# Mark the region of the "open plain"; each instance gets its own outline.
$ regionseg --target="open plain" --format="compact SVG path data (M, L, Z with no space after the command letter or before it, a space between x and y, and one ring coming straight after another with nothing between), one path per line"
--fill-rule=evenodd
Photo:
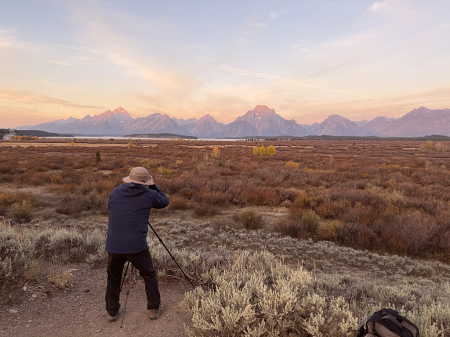
M178 334L193 336L260 336L257 331L279 331L281 336L353 336L356 328L376 309L382 306L396 307L419 325L423 336L443 336L450 333L450 211L450 144L433 142L351 140L277 141L214 141L96 140L82 141L39 140L23 142L0 142L0 214L3 218L0 236L0 256L1 306L0 335L12 335L16 330L27 336L26 329L43 335L55 328L49 315L39 314L39 301L45 302L52 298L58 306L70 308L57 320L98 316L93 327L85 328L88 335L111 335L111 329L101 318L103 304L101 296L106 279L104 241L108 219L107 201L110 192L134 166L145 166L157 184L169 197L170 206L166 209L151 212L150 220L198 288L194 293L180 280L181 275L156 239L149 232L149 242L165 294L175 293L166 320L178 313L183 319L166 324ZM221 287L243 291L257 277L276 293L280 302L270 304L273 314L257 299L265 296L255 283L249 293L248 304L219 296ZM139 325L138 292L143 296L143 283L136 278L129 304L129 320L122 335L148 335L150 323ZM235 319L229 320L223 312L212 305L214 301L235 313ZM151 336L175 336L162 327L152 332ZM294 291L275 286L281 279L293 286ZM295 309L287 310L287 303L296 303ZM277 153L267 154L271 144ZM181 320L189 326L185 333ZM287 323L275 325L273 320ZM33 306L23 305L33 300Z

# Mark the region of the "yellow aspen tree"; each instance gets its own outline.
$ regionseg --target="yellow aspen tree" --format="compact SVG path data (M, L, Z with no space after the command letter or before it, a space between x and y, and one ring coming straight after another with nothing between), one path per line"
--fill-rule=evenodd
M272 145L270 145L267 150L267 154L270 155L274 155L276 154L276 150L274 146Z
M266 154L266 150L264 146L261 146L259 149L259 154L261 155L265 155Z
M253 154L255 155L259 154L259 147L257 146L256 145L253 149Z
M128 150L131 151L133 145L134 144L130 141L127 146Z
M217 158L219 157L220 151L218 147L219 146L215 146L213 149L212 155Z

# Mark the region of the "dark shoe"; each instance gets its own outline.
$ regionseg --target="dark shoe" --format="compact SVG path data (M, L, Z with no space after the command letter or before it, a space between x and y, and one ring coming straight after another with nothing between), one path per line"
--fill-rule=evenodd
M117 312L117 314L113 316L112 316L108 314L108 322L112 322L116 321L119 315L119 312Z
M164 306L162 302L159 305L158 309L149 309L149 319L154 320L158 319L160 316L164 311Z

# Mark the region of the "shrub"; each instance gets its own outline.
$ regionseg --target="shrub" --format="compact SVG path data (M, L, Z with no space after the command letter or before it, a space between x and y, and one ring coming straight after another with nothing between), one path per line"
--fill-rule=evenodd
M259 154L261 155L265 155L266 154L266 150L264 146L261 146L259 149Z
M148 169L149 168L156 168L157 166L157 165L153 160L147 159L143 159L141 162L141 166Z
M274 224L273 229L277 232L281 233L282 235L289 236L295 238L301 239L305 239L309 237L309 235L304 228L303 224L300 218L292 216L285 219L281 219Z
M32 219L33 215L33 208L31 202L27 200L23 200L22 203L16 203L12 205L11 210L10 212L13 219L18 222L22 222L23 221L28 222Z
M259 154L259 147L257 146L256 145L253 149L253 154L255 155Z
M315 210L318 215L323 218L334 218L336 215L335 211L335 207L334 202L328 201L325 202L317 207L316 210Z
M202 193L201 198L203 200L208 203L212 205L223 206L227 205L232 199L234 197L228 192L217 191L215 192L208 192Z
M64 290L71 287L72 277L71 270L63 270L65 271L60 271L53 274L49 276L48 280L49 282L54 284L58 289Z
M5 295L10 295L10 289L19 286L23 278L25 271L28 270L32 262L33 250L33 236L28 233L21 236L16 233L11 227L7 226L3 223L0 223L0 304L11 299Z
M175 210L184 210L188 209L188 204L186 199L180 196L175 196L170 199L170 201L169 208Z
M289 210L290 214L297 217L301 217L305 211L306 208L310 206L310 199L309 195L305 192L301 191L294 200L291 204Z
M276 154L276 150L274 146L272 145L270 145L267 150L267 154L270 155L274 155Z
M294 269L274 260L272 254L262 253L251 255L247 253L242 253L235 257L232 269L221 271L214 269L204 275L208 283L216 285L214 289L206 290L200 287L186 294L182 305L193 313L192 322L194 326L185 328L188 336L257 336L261 337L280 336L288 336L289 331L295 330L303 336L348 336L356 330L358 321L343 298L335 298L327 299L316 294L311 288L313 281L312 276L301 267Z
M246 208L241 211L239 215L239 217L245 229L259 229L263 228L264 224L263 220L261 215L257 214L255 210Z
M12 290L22 286L24 281L32 279L38 272L39 263L35 259L44 259L59 263L82 262L87 262L96 266L103 265L106 261L107 255L104 249L105 238L104 234L97 230L84 234L75 231L71 232L66 230L47 230L40 232L33 230L22 231L9 226L4 223L0 223L0 303L11 300Z
M285 165L285 167L291 167L298 168L300 165L300 163L297 163L289 161L289 163L288 161Z
M436 143L434 146L434 151L439 152L445 152L449 150L448 146L444 145L441 143Z
M431 216L417 211L409 214L394 217L391 224L393 230L398 233L398 237L407 242L407 253L412 255L419 256L423 254L426 250L432 237L436 234L438 228L436 223ZM440 235L445 234L441 232Z
M428 141L420 145L419 149L423 151L432 151L434 146L432 142L433 141L428 140Z
M219 208L215 206L209 204L205 202L202 202L198 203L194 203L193 209L196 216L213 216L219 213Z
M338 233L339 229L343 226L342 222L337 220L333 220L331 221L323 222L318 228L316 232L317 235L320 240L332 241L336 241L338 237Z
M53 184L61 184L63 180L63 179L60 175L56 174L50 176L50 182Z
M183 163L183 161L181 160L177 160L175 164L178 166L181 166Z
M304 227L308 232L312 233L316 232L317 229L319 225L320 220L320 216L316 214L313 210L307 210L302 216L302 222L304 226Z
M164 167L163 166L159 166L157 169L157 173L161 175L168 176L170 176L172 174L171 170Z
M76 216L80 216L82 211L90 211L93 213L99 213L104 215L108 214L107 196L100 194L95 190L87 195L78 194L72 195L64 195L56 208L56 213Z
M277 191L271 188L262 187L259 187L247 192L247 199L250 204L257 205L261 205L272 206L279 205L282 200L281 199Z
M308 194L304 191L300 191L294 201L294 203L296 203L303 206L304 207L309 207L311 199L310 198Z
M343 244L360 249L371 249L375 246L377 246L377 238L375 233L373 229L363 224L357 223L347 223L337 228L338 237L338 241ZM389 234L393 234L390 231Z
M212 154L213 157L218 158L219 158L220 152L219 148L217 147L219 146L214 146Z
M0 194L0 205L8 206L17 203L21 203L25 200L30 202L33 206L37 206L39 203L37 198L32 194L20 192L13 193L11 192L7 192L9 193Z

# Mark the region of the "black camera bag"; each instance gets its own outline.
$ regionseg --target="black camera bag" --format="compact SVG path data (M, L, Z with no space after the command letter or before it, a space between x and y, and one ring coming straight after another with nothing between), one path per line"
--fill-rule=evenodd
M382 337L419 337L419 331L417 326L404 317L398 314L398 311L391 309L384 308L373 314L365 324L359 330L357 337L369 337L373 336Z

